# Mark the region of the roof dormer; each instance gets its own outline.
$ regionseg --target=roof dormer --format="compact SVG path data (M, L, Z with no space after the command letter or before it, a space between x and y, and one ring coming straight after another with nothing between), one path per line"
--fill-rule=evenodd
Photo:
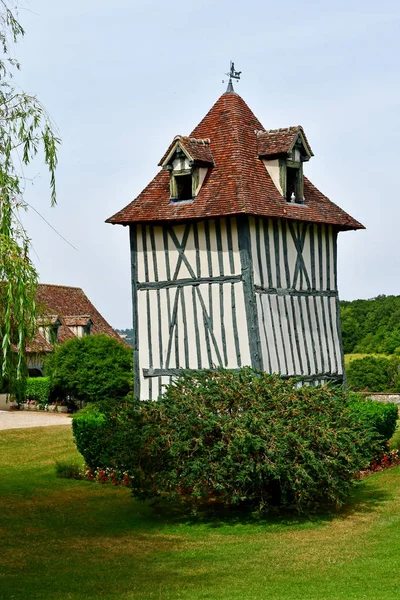
M89 315L80 315L76 316L65 316L63 320L65 324L69 329L76 337L81 338L90 335L91 326L93 325L93 322Z
M60 319L57 315L51 314L53 315L44 315L40 316L37 320L39 333L49 344L53 344L58 343L58 330L61 324L62 324Z
M170 198L171 202L191 202L196 197L200 190L208 170L214 163L211 151L209 145L211 140L207 139L199 139L180 136L176 136L158 165L170 172Z
M303 162L307 161L314 155L301 126L287 128L265 131L256 131L257 141L257 151L258 155L262 160L275 185L287 202L304 204L303 178Z

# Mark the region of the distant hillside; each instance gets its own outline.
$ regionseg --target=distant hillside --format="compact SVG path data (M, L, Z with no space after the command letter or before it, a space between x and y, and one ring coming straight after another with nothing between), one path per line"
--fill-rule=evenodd
M369 300L341 301L341 316L344 353L359 353L400 354L400 296L388 296L382 295Z
M133 347L133 329L115 329L116 332L123 338L126 343Z

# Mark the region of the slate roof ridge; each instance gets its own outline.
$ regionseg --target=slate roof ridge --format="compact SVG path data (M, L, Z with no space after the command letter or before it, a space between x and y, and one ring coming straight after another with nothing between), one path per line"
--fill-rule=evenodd
M303 126L299 125L295 125L297 126L291 126L272 129L256 130L255 133L261 135L261 134L270 133L281 133L301 131L304 132Z
M67 289L79 290L83 292L83 289L80 287L74 286L70 286L58 284L52 284L42 283L38 283L38 286L42 287L42 286L58 288Z
M209 145L210 143L210 138L197 138L189 136L178 136L181 138L186 141L186 140L192 142L192 143L196 143L200 145Z

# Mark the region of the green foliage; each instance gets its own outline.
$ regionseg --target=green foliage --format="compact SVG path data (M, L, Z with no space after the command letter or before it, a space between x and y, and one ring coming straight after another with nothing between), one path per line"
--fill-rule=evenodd
M116 339L100 335L72 339L59 346L46 362L44 371L49 375L53 392L63 399L69 395L79 401L92 402L110 399L123 398L130 390L132 386L132 349Z
M121 471L125 470L126 465L132 465L138 453L140 412L140 403L128 397L122 402L102 402L88 405L74 415L72 425L75 442L79 451L83 456L88 467L93 470L111 468Z
M400 420L399 422L398 420L396 429L392 437L389 441L389 446L391 450L396 450L396 449L400 451Z
M365 356L364 358L352 360L346 370L347 378L347 382L350 388L355 391L366 391L380 393L378 392L386 393L400 391L400 359L396 357Z
M400 296L386 296L382 295L368 300L356 300L351 302L341 301L341 316L343 343L345 353L367 353L400 354Z
M50 379L47 377L39 377L35 378L28 378L26 381L26 391L25 391L27 399L31 400L35 400L39 404L43 406L49 403L50 389Z
M68 479L83 479L82 465L81 467L77 462L56 461L56 465L55 465L57 477Z
M298 512L308 511L323 503L341 504L349 492L355 473L369 463L377 449L376 436L349 408L346 396L341 390L325 387L303 387L297 390L293 382L245 368L235 374L229 371L201 372L185 375L167 388L166 394L156 402L141 402L139 415L128 427L137 427L132 434L137 450L125 456L130 462L118 466L131 475L133 495L142 499L166 494L171 498L181 497L197 502L211 497L226 505L247 503L262 511L275 507L293 509Z
M384 446L392 437L395 432L398 418L398 407L393 403L384 403L365 398L361 395L353 394L350 397L350 409L357 414L359 419L369 427L374 429L378 435L381 442Z
M133 337L133 330L132 328L128 329L129 328L125 329L116 329L117 333L123 337L124 341L132 347L134 342Z
M37 273L29 258L29 239L18 214L21 210L28 209L23 197L25 179L22 168L32 162L40 150L50 173L51 199L52 206L56 202L55 181L55 171L57 164L57 146L60 140L56 137L53 126L45 110L37 98L20 91L12 82L13 71L20 68L18 62L10 56L10 48L25 33L17 18L17 4L0 0L0 206L0 340L1 346L0 377L8 380L11 385L13 381L25 379L26 373L24 353L26 343L32 336L35 329L35 293L37 282ZM13 357L16 348L17 361Z
M100 411L97 405L88 405L73 416L72 426L75 441L77 448L84 458L87 465L92 468L102 463L102 454L106 437L103 432L106 421L105 415Z

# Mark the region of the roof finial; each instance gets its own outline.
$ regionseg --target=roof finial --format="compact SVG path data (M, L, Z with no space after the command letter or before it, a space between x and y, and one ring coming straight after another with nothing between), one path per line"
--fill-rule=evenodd
M229 80L227 88L226 93L230 93L234 92L233 83L232 84L232 79L240 80L241 71L236 71L234 66L234 62L230 60L230 72L226 73L227 76L229 76Z

